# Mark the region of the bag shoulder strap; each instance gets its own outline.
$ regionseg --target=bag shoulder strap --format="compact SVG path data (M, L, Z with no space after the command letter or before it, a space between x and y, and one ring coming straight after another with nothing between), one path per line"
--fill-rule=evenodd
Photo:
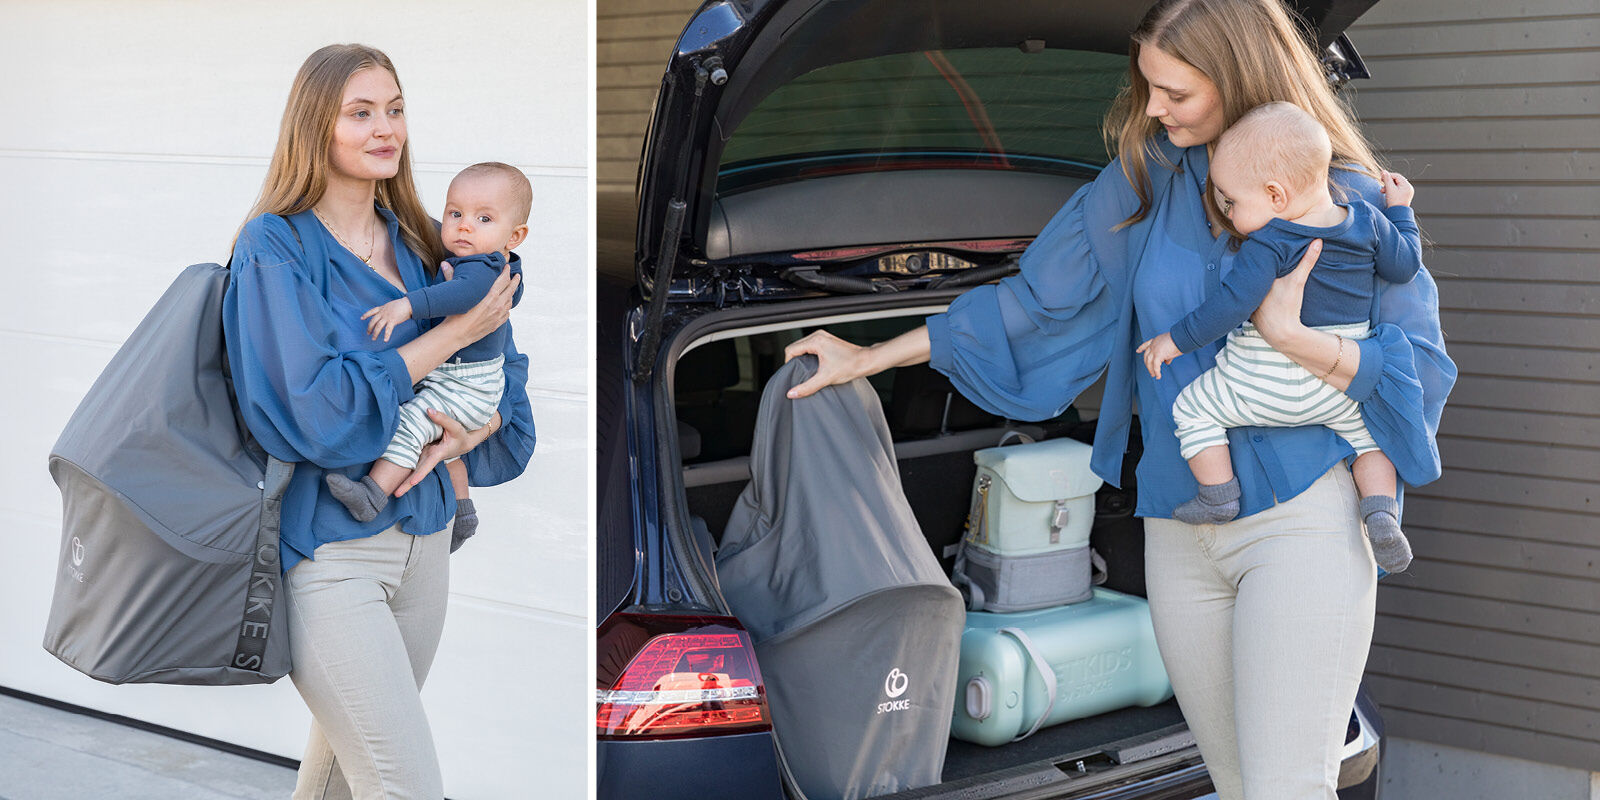
M260 448L244 427L247 445L265 455L264 478L257 484L263 493L256 545L252 554L243 615L232 658L229 663L237 669L260 671L265 665L265 653L271 629L273 604L278 601L282 577L279 553L281 534L282 503L295 470L295 464L278 459ZM283 216L296 240L305 252L304 239L294 218ZM226 371L226 352L224 348L224 367ZM231 269L231 253L227 267Z
M295 222L292 216L275 215L287 222L296 241L301 247L303 253L307 252L304 243L304 239L298 226ZM223 265L225 269L231 269L232 253L230 252L228 260Z
M259 486L264 492L255 550L252 554L245 608L231 664L236 668L258 671L264 666L266 649L271 628L273 603L278 601L281 576L279 553L282 502L295 470L295 463L282 461L268 454L265 475Z

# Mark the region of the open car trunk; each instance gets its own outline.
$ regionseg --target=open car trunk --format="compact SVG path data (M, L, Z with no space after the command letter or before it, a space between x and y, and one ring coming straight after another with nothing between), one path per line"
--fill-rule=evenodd
M783 363L783 346L813 329L802 327L774 331L770 326L750 332L726 331L691 344L673 367L674 401L685 498L701 549L708 554L720 546L740 496L750 480L750 452L762 388ZM892 438L902 486L926 546L948 576L953 560L949 548L962 537L975 470L972 451L996 445L1007 431L1020 428L1035 438L1070 437L1089 442L1094 422L1080 420L1075 409L1052 421L1019 425L989 414L959 396L945 378L923 365L888 371L870 379L879 395ZM939 786L902 792L897 797L936 797L947 791L996 786L1041 773L1087 773L1191 748L1192 743L1175 700L1148 707L1132 707L1041 729L1025 740L994 748L950 739ZM1108 560L1108 589L1144 596L1142 523L1133 516L1133 459L1128 460L1122 489L1104 485L1096 495L1096 517L1090 543ZM921 323L921 316L828 324L828 330L857 343L880 341ZM780 749L786 748L782 720L775 722Z

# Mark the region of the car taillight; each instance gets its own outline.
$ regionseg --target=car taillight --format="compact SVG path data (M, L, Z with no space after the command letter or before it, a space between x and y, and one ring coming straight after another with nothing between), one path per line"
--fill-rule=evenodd
M666 616L618 613L607 619L597 633L596 735L603 739L665 738L763 731L771 728L763 686L749 636L734 619L714 617Z

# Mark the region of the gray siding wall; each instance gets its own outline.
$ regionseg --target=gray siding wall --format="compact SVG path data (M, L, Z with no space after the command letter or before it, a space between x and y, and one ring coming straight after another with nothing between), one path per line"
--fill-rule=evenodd
M1427 262L1437 279L1448 346L1462 373L1444 417L1439 442L1446 472L1440 482L1409 493L1404 523L1418 557L1408 572L1382 582L1368 678L1393 735L1600 771L1600 519L1600 371L1600 38L1600 0L1386 0L1349 32L1375 77L1358 83L1355 104L1369 134L1392 165L1416 183L1418 220L1434 245Z
M638 162L652 104L675 41L702 0L599 0L597 11L597 182L599 192L633 193Z

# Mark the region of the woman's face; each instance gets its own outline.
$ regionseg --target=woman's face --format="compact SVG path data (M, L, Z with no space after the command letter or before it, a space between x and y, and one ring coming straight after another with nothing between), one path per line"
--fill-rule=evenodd
M377 67L360 70L350 77L345 85L329 151L333 173L347 178L366 181L393 178L398 172L401 152L406 139L404 102L395 78L387 70Z
M1201 72L1154 46L1142 46L1137 61L1141 74L1149 85L1150 97L1144 113L1162 122L1173 144L1182 148L1214 142L1225 128L1221 96L1214 83Z

